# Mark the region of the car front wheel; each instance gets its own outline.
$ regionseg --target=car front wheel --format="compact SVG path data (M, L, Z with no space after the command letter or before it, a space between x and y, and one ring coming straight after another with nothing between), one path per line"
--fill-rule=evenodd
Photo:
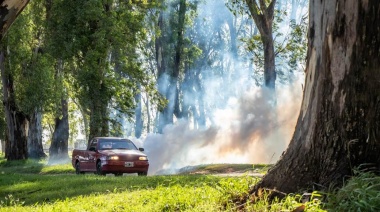
M105 175L105 174L102 170L101 162L97 162L96 167L97 172L95 172L99 175Z
M80 168L80 162L77 162L75 166L75 167L76 174L80 175L78 174L83 174L85 173L81 171Z

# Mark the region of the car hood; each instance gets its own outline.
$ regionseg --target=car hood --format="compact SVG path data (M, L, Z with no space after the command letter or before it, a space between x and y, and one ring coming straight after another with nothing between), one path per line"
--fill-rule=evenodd
M110 150L100 150L99 152L107 156L115 155L122 156L140 156L145 156L147 155L138 150L134 150L118 149L112 149Z

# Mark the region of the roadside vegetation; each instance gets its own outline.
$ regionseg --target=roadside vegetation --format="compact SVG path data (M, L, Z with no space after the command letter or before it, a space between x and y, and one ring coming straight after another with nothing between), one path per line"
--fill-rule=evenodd
M111 176L100 176L92 174L76 175L70 164L48 166L46 161L27 160L23 161L7 161L0 157L0 211L132 211L236 211L242 207L249 211L292 211L296 209L307 211L326 211L326 208L340 207L339 211L349 211L360 207L364 212L368 209L379 209L380 178L369 174L365 174L349 182L346 186L333 195L326 195L316 192L308 194L307 198L308 202L305 202L305 195L297 194L290 194L280 201L276 200L270 202L265 198L259 201L242 205L236 204L236 200L247 195L250 187L260 179L246 175L235 177L222 177L210 174L188 174L144 177L132 176L115 177ZM209 165L202 165L200 169L212 170L216 173L220 173L224 170L232 170L225 164ZM246 170L247 165L236 165L236 170ZM258 165L250 168L266 170L267 166ZM330 200L331 204L325 204L326 200Z

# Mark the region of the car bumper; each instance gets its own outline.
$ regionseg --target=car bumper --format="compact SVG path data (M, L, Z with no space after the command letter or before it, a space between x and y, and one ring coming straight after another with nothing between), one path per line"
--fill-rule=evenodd
M133 173L144 172L148 172L149 164L149 162L147 161L102 161L102 171L106 173ZM133 162L133 167L126 167L126 163L129 163L130 165L130 162Z

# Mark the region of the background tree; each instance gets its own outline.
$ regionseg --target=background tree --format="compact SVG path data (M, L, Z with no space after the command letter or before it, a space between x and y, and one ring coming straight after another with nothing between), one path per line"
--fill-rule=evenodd
M359 167L378 168L380 164L378 153L380 149L380 127L380 91L377 84L380 79L379 61L380 35L379 21L380 17L380 2L375 0L366 1L348 0L336 0L328 1L310 0L309 40L306 73L306 81L302 106L294 134L288 148L281 159L255 187L251 193L257 192L261 188L274 188L282 192L289 193L297 191L302 188L318 187L323 189L331 185L341 185L344 178L353 174L352 170Z
M191 25L189 17L196 11L197 2L182 0L176 0L174 1L161 1L161 9L157 20L158 24L155 46L157 70L157 87L161 95L165 97L167 101L167 105L160 111L158 116L157 131L161 133L164 127L168 124L172 124L175 118L183 118L181 99L181 84L183 77L185 66L185 57L184 59L186 44L186 31L189 25Z
M8 33L7 37L3 40L3 44L7 49L5 54L7 58L3 67L3 89L6 112L9 143L5 146L10 148L6 150L7 159L24 159L28 157L37 158L46 157L43 151L42 142L41 114L44 107L51 97L51 84L52 86L51 64L48 56L43 53L44 36L42 24L43 20L43 8L41 7L42 1L34 1L18 19ZM11 115L12 113L17 114L17 116Z
M275 8L276 0L268 1L263 0L259 0L258 4L256 0L246 0L246 4L248 5L249 11L260 33L264 51L264 85L269 88L275 89L276 76L275 53L273 35L273 30L272 30Z
M52 53L56 59L60 58L69 70L74 88L77 92L76 96L83 112L89 117L88 123L89 127L89 138L97 136L109 136L111 123L115 123L110 117L111 109L132 117L134 106L134 96L133 92L137 90L138 85L149 87L149 79L145 77L140 67L136 50L138 41L144 38L143 23L145 11L150 5L142 2L135 3L122 1L96 1L79 3L75 1L54 1L52 7L51 38Z
M17 107L15 102L14 81L12 76L6 68L6 61L5 50L3 46L0 55L0 64L2 80L3 88L3 100L5 108L5 115L7 126L7 137L5 145L5 157L9 160L27 159L28 156L27 151L27 121L26 117Z

